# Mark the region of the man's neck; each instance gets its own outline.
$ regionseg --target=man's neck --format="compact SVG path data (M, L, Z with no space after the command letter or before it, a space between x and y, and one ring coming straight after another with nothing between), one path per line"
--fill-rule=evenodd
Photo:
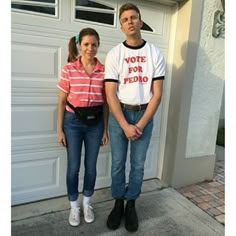
M127 38L126 40L126 44L130 46L137 47L135 46L139 46L143 44L143 39L141 38L137 39L133 38Z

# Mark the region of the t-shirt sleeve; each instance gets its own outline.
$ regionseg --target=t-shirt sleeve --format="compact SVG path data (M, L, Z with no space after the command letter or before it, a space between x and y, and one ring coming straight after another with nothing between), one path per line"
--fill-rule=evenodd
M60 80L57 85L57 87L61 90L66 93L69 93L70 87L70 83L68 70L67 66L65 66L62 68Z
M166 65L165 59L163 55L160 51L161 50L157 49L156 54L156 56L154 60L154 71L153 80L164 79L165 75Z
M114 82L118 82L118 66L117 59L118 55L115 55L114 50L113 50L109 52L108 53L106 57L105 64L105 79L104 77L105 82L110 82L108 81Z

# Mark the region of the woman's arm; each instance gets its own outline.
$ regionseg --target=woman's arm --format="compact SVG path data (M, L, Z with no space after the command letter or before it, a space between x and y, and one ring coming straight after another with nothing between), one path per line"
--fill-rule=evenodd
M66 140L65 135L63 129L63 124L65 108L67 98L68 94L60 90L59 91L58 98L57 115L57 135L58 141L62 146L66 147Z
M103 106L103 112L104 126L104 130L101 144L102 146L108 144L109 139L108 132L108 120L109 114L108 105L106 101L106 99Z

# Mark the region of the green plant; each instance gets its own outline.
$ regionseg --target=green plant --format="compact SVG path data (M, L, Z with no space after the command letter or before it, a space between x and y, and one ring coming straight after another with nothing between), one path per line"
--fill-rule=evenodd
M225 147L225 128L219 128L217 134L217 138L216 143L217 145Z

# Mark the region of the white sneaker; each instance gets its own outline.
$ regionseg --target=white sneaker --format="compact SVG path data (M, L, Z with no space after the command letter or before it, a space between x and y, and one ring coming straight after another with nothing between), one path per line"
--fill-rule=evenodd
M80 223L80 209L79 207L77 208L71 208L69 218L69 222L71 226L78 226Z
M84 220L88 223L92 223L95 219L95 218L92 206L90 205L84 205L83 210L84 216Z

